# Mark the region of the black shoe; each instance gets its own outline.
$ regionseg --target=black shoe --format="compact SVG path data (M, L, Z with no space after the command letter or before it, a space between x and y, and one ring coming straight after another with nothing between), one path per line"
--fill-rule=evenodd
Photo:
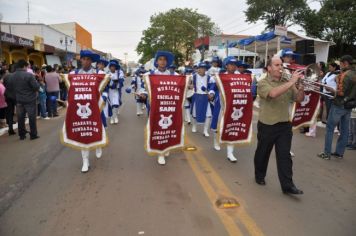
M264 179L256 179L256 183L260 185L266 185L266 183Z
M350 147L347 147L347 150L356 150L356 145L354 146L351 145Z
M9 136L14 135L17 133L13 130L9 130L8 132Z
M54 114L53 117L58 117L60 115L58 114Z
M26 138L26 136L20 136L20 140L25 140Z
M293 186L287 189L282 189L283 193L286 194L293 194L297 195L305 193L303 191L299 189L294 186Z
M35 136L31 136L30 139L31 140L37 139L41 137L37 135Z
M336 158L341 159L343 158L343 155L341 155L335 152L334 152L330 154Z
M321 154L320 152L317 156L325 160L330 160L330 154L327 154L323 152Z

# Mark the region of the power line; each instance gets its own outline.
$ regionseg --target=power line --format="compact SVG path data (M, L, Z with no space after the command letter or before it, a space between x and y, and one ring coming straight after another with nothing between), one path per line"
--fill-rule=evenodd
M240 31L234 33L232 34L237 34L243 32L252 28L255 28L256 27L264 24L264 22L262 22L260 23L255 25L248 28L246 28Z
M237 22L242 21L240 20L244 20L245 19L241 17L237 17L235 18L231 21L232 20L228 21L230 23L226 23L222 24L224 26L225 24L225 27L229 25L234 24Z
M142 33L142 30L93 30L90 32L94 32L107 33L135 33L139 32Z

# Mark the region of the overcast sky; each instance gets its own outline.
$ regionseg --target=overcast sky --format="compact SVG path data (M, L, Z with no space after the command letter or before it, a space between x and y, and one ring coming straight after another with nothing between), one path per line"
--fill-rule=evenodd
M97 1L87 0L60 0L56 1L48 0L0 0L0 13L2 13L4 22L13 22L20 23L27 22L27 6L29 1L30 11L30 23L38 23L51 24L75 21L92 33L93 39L93 47L99 50L112 53L116 57L124 59L124 53L128 53L128 60L137 60L138 56L135 51L135 49L142 35L142 31L149 26L149 20L150 16L156 13L166 11L173 8L190 8L197 9L199 13L209 16L220 28L224 34L244 34L255 35L260 34L265 27L263 23L249 24L245 23L245 18L244 11L247 9L246 0L140 0L101 0ZM311 7L318 8L318 4L311 0Z

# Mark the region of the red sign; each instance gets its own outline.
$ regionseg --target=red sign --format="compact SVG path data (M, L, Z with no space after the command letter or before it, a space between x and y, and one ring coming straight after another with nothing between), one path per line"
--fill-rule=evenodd
M312 91L305 91L305 93L304 100L300 103L296 103L294 108L293 117L292 121L293 129L296 129L304 125L309 125L313 123L318 113L319 107L319 102L320 94L317 93Z
M147 75L145 78L146 87L149 93L150 110L149 117L146 128L146 149L149 154L162 154L170 150L184 147L184 136L183 113L183 104L185 96L185 91L187 83L186 80L186 76L164 75Z
M91 149L104 146L107 144L107 140L106 133L101 120L100 109L102 101L100 92L109 79L103 74L70 74L68 77L69 88L68 93L68 104L65 122L62 131L62 143L75 148L84 149Z
M252 83L251 74L220 74L217 79L217 82L223 103L218 132L219 143L224 143L235 144L242 143L249 143L252 137L252 127L253 101L251 87Z

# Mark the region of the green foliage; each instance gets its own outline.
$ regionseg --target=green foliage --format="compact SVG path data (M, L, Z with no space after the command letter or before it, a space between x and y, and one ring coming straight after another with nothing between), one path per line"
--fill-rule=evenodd
M266 25L266 29L273 30L275 25L288 26L294 23L296 17L303 12L307 8L307 4L305 0L247 0L248 9L245 12L246 17L248 22L254 23L260 20L265 21Z
M143 35L136 49L136 50L141 56L140 62L144 63L152 58L157 50L167 50L173 52L176 58L176 62L189 57L194 51L194 40L199 37L216 34L220 32L219 28L214 24L208 16L199 13L195 10L186 8L175 8L177 9L172 9L167 12L159 13L150 17L150 25L147 29L143 31Z
M342 44L342 43L351 45L356 43L356 0L320 0L321 7L319 11L309 11L305 13L303 17L299 19L299 23L303 26L306 31L308 35L317 37L328 40L333 41L338 44Z
M297 22L305 29L307 35L335 42L336 43L335 50L336 48L335 55L340 56L346 53L351 53L348 51L351 45L356 45L356 0L320 0L321 7L319 11L311 10L306 11L297 18Z

